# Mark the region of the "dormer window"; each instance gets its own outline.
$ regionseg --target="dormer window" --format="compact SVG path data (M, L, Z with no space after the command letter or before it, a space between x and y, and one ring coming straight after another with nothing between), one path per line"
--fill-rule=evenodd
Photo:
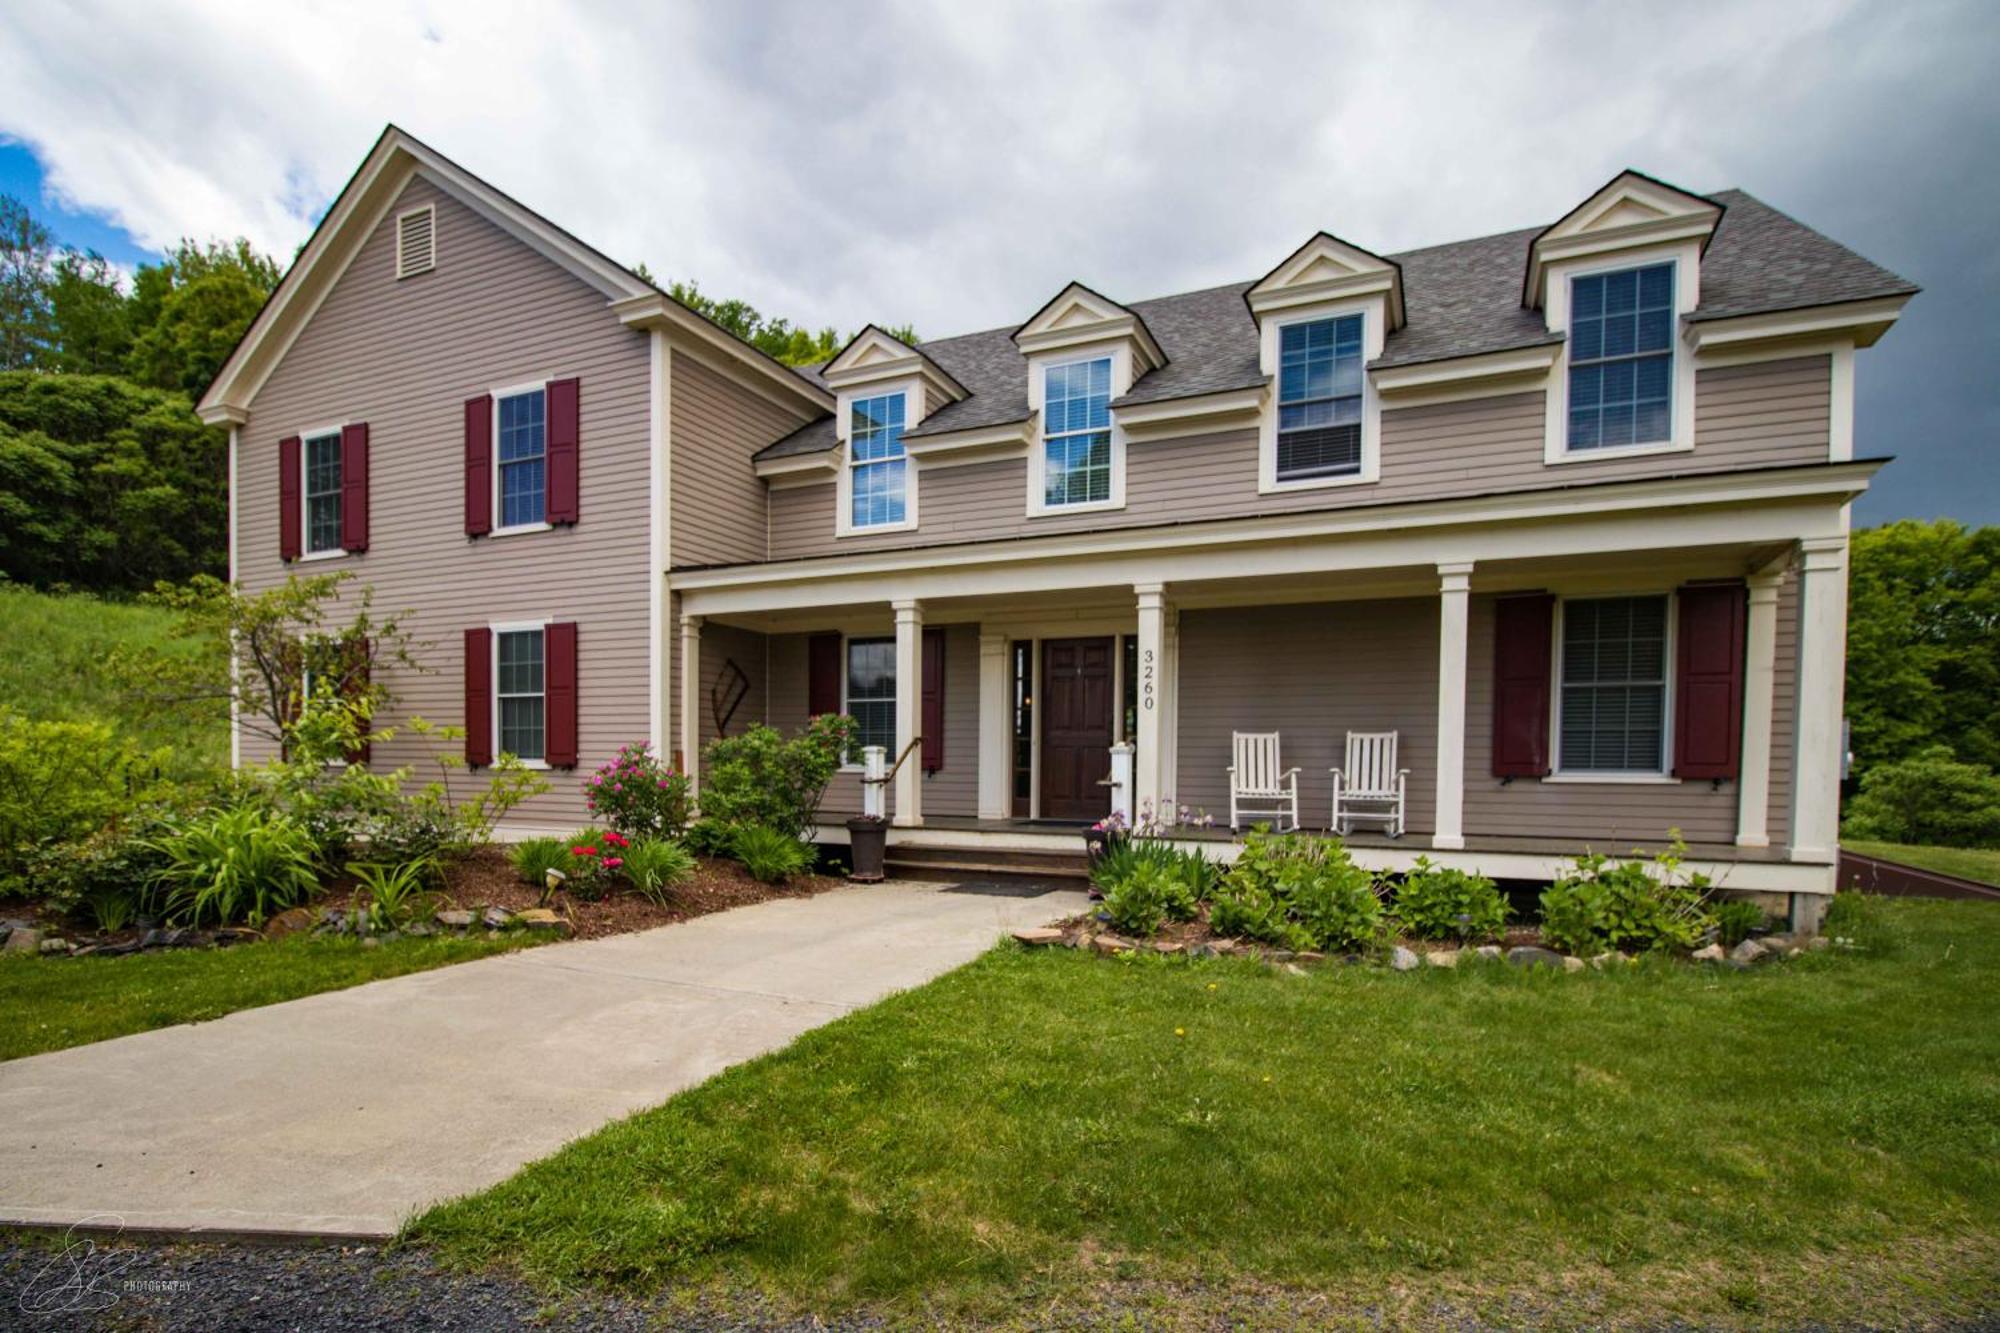
M1567 448L1577 451L1660 443L1672 439L1674 264L1664 263L1572 278Z
M1047 509L1109 503L1112 498L1112 457L1110 408L1112 365L1110 356L1045 367L1043 420L1043 503Z
M1286 324L1280 328L1280 352L1276 473L1279 481L1355 474L1361 469L1363 378L1363 316L1357 315Z
M902 441L906 418L906 395L900 392L855 400L850 407L849 464L851 471L851 526L856 529L904 524L907 520L907 461Z

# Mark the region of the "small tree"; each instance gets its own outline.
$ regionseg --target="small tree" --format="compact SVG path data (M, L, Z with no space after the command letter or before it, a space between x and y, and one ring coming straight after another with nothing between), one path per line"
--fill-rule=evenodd
M277 745L314 750L316 758L337 758L356 747L375 716L394 700L382 678L389 664L420 671L404 622L408 613L376 614L369 587L345 593L351 572L288 578L285 584L252 595L211 576L198 576L183 585L160 584L143 599L177 613L174 639L198 642L210 651L178 653L150 647L116 653L112 668L135 698L205 721L235 708L240 727ZM373 739L386 739L387 732L376 730Z

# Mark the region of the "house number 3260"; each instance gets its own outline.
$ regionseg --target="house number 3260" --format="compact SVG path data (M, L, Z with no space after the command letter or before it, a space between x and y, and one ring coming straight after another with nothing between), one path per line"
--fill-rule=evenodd
M1149 649L1144 652L1142 667L1142 706L1149 711L1155 708L1155 652Z

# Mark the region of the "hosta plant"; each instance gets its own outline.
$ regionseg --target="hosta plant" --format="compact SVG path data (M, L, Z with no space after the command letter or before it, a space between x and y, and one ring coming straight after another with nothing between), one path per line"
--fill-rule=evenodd
M1437 866L1421 855L1396 890L1392 915L1399 930L1418 938L1466 942L1499 937L1509 910L1506 900L1492 880L1472 872Z

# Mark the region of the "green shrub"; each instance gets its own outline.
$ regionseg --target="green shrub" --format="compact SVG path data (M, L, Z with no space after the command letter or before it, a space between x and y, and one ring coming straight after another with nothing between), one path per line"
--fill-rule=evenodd
M1553 947L1582 957L1611 949L1638 951L1692 948L1713 923L1706 906L1708 881L1700 875L1682 879L1678 873L1684 846L1677 839L1673 849L1654 858L1652 865L1637 860L1616 862L1596 853L1577 857L1569 873L1541 894L1543 938Z
M567 861L562 868L567 876L562 888L574 898L584 901L599 901L612 891L623 872L623 855L630 845L629 840L612 831L587 827L572 835L566 842Z
M1768 918L1763 908L1754 902L1742 899L1732 899L1713 904L1712 913L1719 941L1727 947L1734 947L1767 923Z
M41 902L50 910L68 914L88 904L96 917L96 902L118 896L132 901L135 911L143 907L149 884L164 861L151 839L166 831L166 812L156 807L142 808L74 843L46 843L32 860L27 876Z
M25 877L41 846L73 843L94 834L130 805L152 799L160 786L158 772L165 755L143 755L118 738L109 726L100 722L34 721L11 715L0 715L0 894L43 896Z
M1209 924L1220 934L1244 936L1295 949L1346 950L1365 946L1378 938L1385 913L1371 873L1355 865L1337 838L1313 838L1298 834L1272 835L1264 825L1253 828L1236 860L1212 896Z
M1955 762L1948 746L1935 744L1911 759L1873 767L1861 778L1860 791L1848 804L1843 830L1850 837L1907 844L1964 847L2000 847L2000 776L1984 765Z
M1123 895L1124 901L1133 903L1137 919L1143 920L1148 913L1136 904L1149 901L1159 907L1162 920L1187 921L1196 917L1200 903L1208 899L1219 880L1218 867L1197 851L1179 851L1161 840L1125 837L1113 839L1091 869L1091 878L1108 902L1139 872L1147 875L1147 884ZM1158 929L1159 921L1139 933L1149 934Z
M1418 856L1414 869L1404 876L1395 893L1393 920L1402 932L1421 939L1472 941L1499 937L1510 908L1493 881L1475 873L1433 865L1427 857Z
M666 838L636 840L624 853L623 873L634 889L655 904L664 903L673 888L692 879L698 867L694 856L678 843Z
M1111 925L1125 935L1142 938L1155 934L1169 915L1168 898L1181 889L1173 868L1158 858L1142 858L1136 860L1115 883L1105 890L1102 908Z
M815 717L800 734L788 740L774 729L758 723L741 735L716 739L704 752L703 782L699 798L701 816L732 827L763 826L800 841L811 835L826 788L852 742L857 727L851 716L828 714Z
M357 880L366 899L364 910L369 923L376 931L394 929L423 913L430 900L430 890L438 875L437 864L427 859L396 864L358 863L347 867Z
M166 917L189 924L246 922L256 927L273 914L301 903L319 887L315 850L309 832L288 818L248 805L208 812L186 820L150 843L163 862L153 875Z
M547 892L547 873L551 870L559 871L567 877L571 869L570 843L566 840L554 837L538 837L525 840L514 845L509 854L509 860L522 882L540 891Z
M685 846L697 856L717 858L732 856L733 830L727 825L715 819L701 819L690 825L683 840Z
M686 775L662 764L645 743L622 746L614 757L584 781L583 788L591 812L609 824L612 829L630 838L678 838L686 831L691 807L691 785Z
M815 860L814 849L788 832L760 825L748 825L736 828L732 840L732 854L756 880L770 884L777 884L810 868Z

